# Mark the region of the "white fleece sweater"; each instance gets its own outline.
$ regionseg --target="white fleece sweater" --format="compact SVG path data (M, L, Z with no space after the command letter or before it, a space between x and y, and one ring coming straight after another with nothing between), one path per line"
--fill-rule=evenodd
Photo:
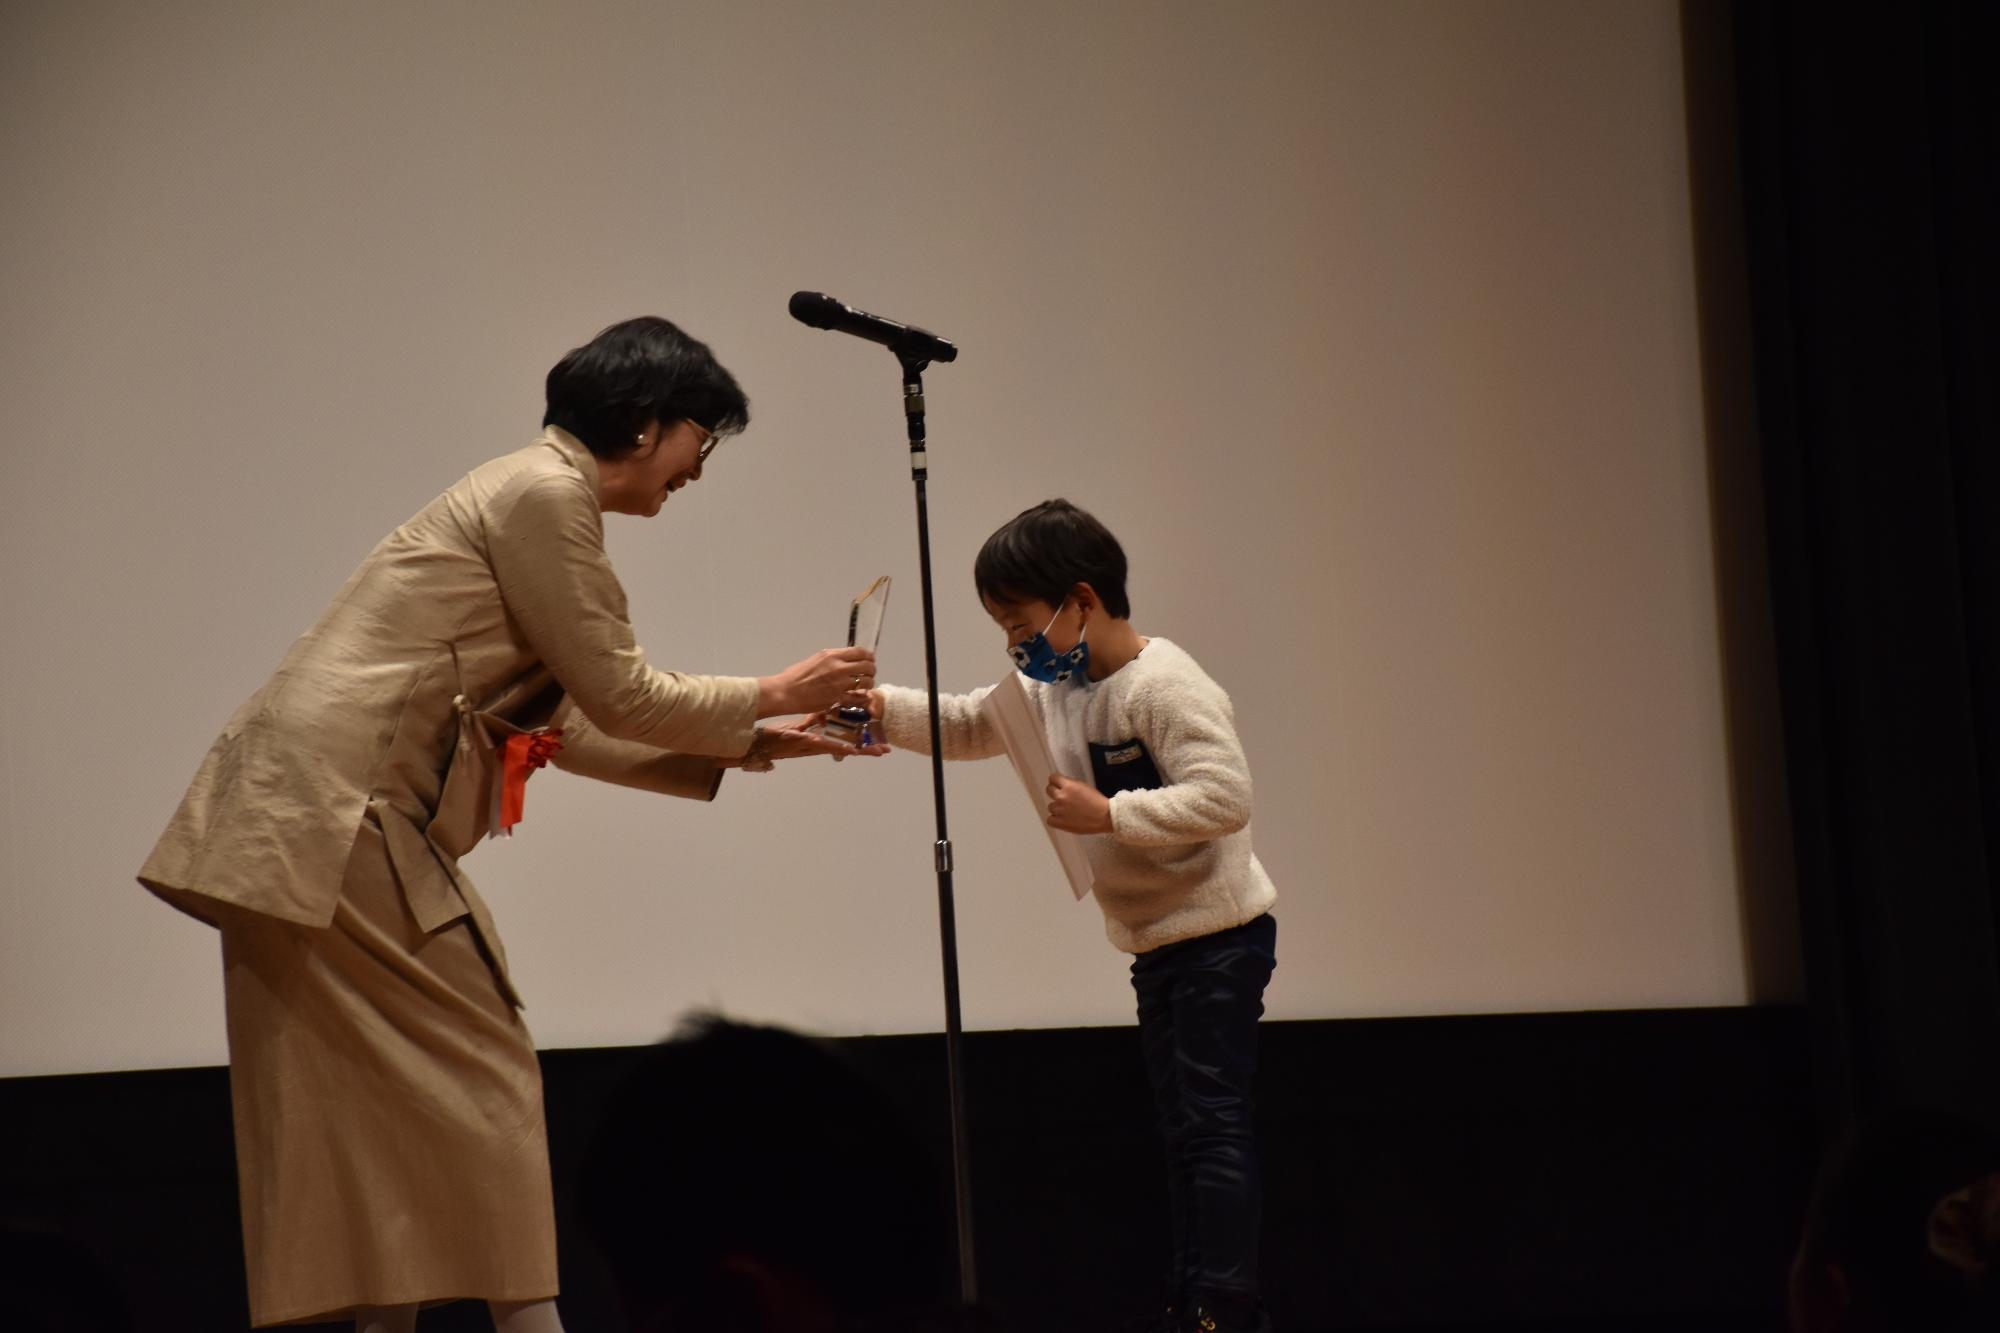
M1094 890L1113 946L1134 954L1244 924L1271 908L1276 890L1250 848L1251 782L1228 697L1185 651L1164 638L1152 637L1137 658L1101 681L1050 685L1023 679L1027 695L1039 712L1058 771L1094 784L1111 797L1112 834L1083 836L1094 875ZM982 705L991 686L963 695L940 695L940 737L946 759L977 759L1004 754L1004 746ZM883 731L890 745L929 753L928 704L925 691L885 685Z

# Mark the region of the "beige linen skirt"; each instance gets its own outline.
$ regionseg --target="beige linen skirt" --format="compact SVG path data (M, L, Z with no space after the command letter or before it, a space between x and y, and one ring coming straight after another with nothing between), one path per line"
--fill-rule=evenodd
M502 988L470 917L426 935L407 909L378 826L363 822L332 925L320 930L248 914L234 914L222 924L231 1084L251 1318L257 1327L331 1317L359 1306L397 1305L470 1297L513 1302L549 1298L557 1292L554 1222L540 1076L531 1036Z

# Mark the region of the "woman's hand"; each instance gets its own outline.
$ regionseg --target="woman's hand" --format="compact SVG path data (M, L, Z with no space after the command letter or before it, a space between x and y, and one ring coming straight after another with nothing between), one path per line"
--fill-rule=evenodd
M758 719L794 713L812 713L843 705L863 705L875 677L875 655L872 650L854 647L824 649L772 676L759 677Z
M816 755L831 755L837 760L850 756L880 756L890 752L890 747L882 742L859 747L806 729L823 714L794 719L779 725L760 727L749 753L745 757L772 761Z
M1053 774L1045 791L1048 797L1047 822L1054 829L1079 834L1112 833L1113 829L1110 801L1091 784L1060 774Z

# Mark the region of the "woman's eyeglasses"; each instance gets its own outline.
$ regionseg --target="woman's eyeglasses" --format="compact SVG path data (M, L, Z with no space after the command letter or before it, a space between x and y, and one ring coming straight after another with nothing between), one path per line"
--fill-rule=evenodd
M705 427L701 427L706 433L705 437L700 446L697 458L697 465L703 464L718 445L725 439L726 435L709 430ZM698 422L693 424L700 426Z

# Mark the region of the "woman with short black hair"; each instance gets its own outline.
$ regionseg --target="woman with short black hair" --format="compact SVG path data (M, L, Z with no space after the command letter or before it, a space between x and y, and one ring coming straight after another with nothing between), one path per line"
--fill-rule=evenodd
M458 858L519 818L527 775L545 761L599 779L678 796L712 800L728 768L767 769L779 758L864 752L794 727L758 728L757 720L864 700L876 669L871 651L829 648L767 677L698 676L654 669L638 646L603 543L603 512L650 516L697 479L716 444L748 422L745 395L707 347L662 318L614 324L550 370L544 431L531 445L479 466L378 544L270 679L228 722L138 878L149 890L220 929L251 1318L258 1326L353 1314L359 1329L411 1330L422 1302L484 1297L503 1333L558 1331L553 1216L538 1064L497 930Z

